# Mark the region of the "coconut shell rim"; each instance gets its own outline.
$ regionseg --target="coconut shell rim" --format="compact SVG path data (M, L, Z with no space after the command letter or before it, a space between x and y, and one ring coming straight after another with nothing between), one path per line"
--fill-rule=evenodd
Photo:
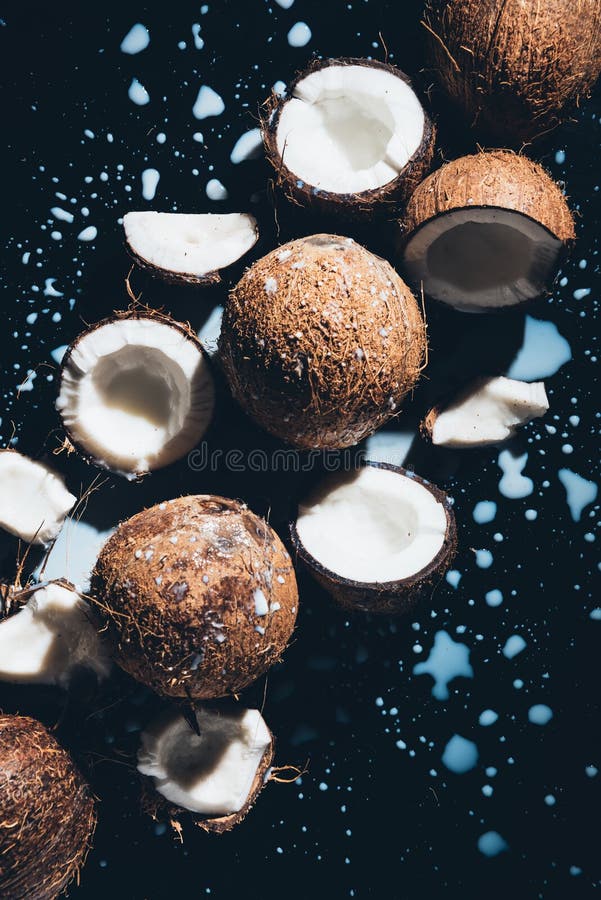
M58 374L59 394L64 371L71 358L73 351L81 340L101 327L128 319L146 319L160 323L176 329L199 349L215 386L215 378L212 360L199 338L188 323L178 321L171 316L158 310L134 310L115 311L112 316L107 316L95 323L89 325L74 338L67 348L59 366ZM61 411L56 408L57 393L55 400L55 409L59 416L62 427L70 446L85 463L119 476L136 480L177 463L180 459L174 459L163 465L149 470L139 471L116 469L92 454L76 439L65 422ZM203 434L207 433L215 418L216 403L213 401L213 408L206 428Z
M437 132L436 125L424 107L409 75L390 63L358 57L329 57L321 59L316 57L302 70L298 71L283 97L272 93L265 105L265 112L261 117L261 129L266 157L276 172L278 185L291 185L294 193L301 193L325 203L351 208L362 205L374 207L389 204L392 208L397 202L396 197L412 165L426 156L429 148L433 150ZM303 180L287 166L277 148L277 133L280 116L285 104L292 98L292 93L299 82L315 72L336 65L340 66L359 65L386 71L403 81L414 93L423 111L424 125L420 144L399 173L391 180L374 188L359 192L338 192L322 189ZM297 186L298 180L302 181L302 189Z
M442 504L445 511L447 525L443 545L429 563L413 575L387 582L361 582L341 576L324 566L304 548L296 527L296 518L289 522L290 537L296 554L310 571L314 572L338 587L363 591L369 594L395 593L400 595L431 577L454 551L457 543L457 526L449 495L436 485L403 467L388 463L366 460L357 468L369 466L394 472L419 484L431 493L438 502Z

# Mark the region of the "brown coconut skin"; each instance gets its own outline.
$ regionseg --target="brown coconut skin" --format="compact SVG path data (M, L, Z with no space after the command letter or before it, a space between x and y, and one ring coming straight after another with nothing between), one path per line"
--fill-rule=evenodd
M267 524L238 501L207 495L178 498L143 511L121 524L102 549L91 579L91 594L104 619L115 648L115 661L129 674L162 696L185 698L216 698L238 693L262 675L279 660L293 632L298 606L298 594L292 562L280 539ZM281 608L264 616L256 616L254 592L261 589L268 604L279 603ZM264 635L256 631L257 626L265 629Z
M78 874L85 860L96 824L95 804L89 788L67 753L39 721L23 716L0 715L0 900L51 900L59 895Z
M425 326L414 295L389 264L348 238L331 235L316 235L288 242L253 264L231 293L226 304L219 346L220 358L233 395L245 411L268 432L300 449L340 449L356 444L396 414L403 399L414 386L423 367L426 347ZM268 294L269 279L274 279L278 289Z
M447 523L445 540L440 550L427 566L409 578L379 583L365 583L343 578L325 567L305 549L297 530L295 520L290 523L290 535L295 557L319 585L330 594L339 605L348 611L390 615L403 615L413 610L422 598L432 593L450 566L457 549L457 529L451 501L448 495L436 486L403 468L389 464L366 461L365 465L392 471L407 477L423 486L444 506Z
M413 191L431 168L436 139L436 127L424 110L424 129L421 144L396 178L376 189L355 193L339 193L323 190L299 180L298 176L287 167L278 149L277 142L277 131L281 112L288 99L293 96L297 84L313 72L332 66L360 65L389 72L413 88L410 78L398 68L388 63L360 58L315 59L305 69L298 73L288 88L286 97L281 97L273 93L264 104L261 125L266 156L276 172L275 183L290 202L319 214L331 215L351 221L367 221L379 217L392 217L397 209L404 204Z
M271 742L264 753L252 783L250 791L246 801L240 810L225 816L209 817L203 817L198 814L169 803L154 787L151 779L142 775L142 805L145 812L154 820L167 818L177 829L183 816L189 816L197 826L206 832L216 834L221 834L230 831L244 820L253 807L259 795L269 781L268 774L273 761L275 746L275 740L273 735L270 731Z
M595 0L444 0L427 0L423 22L427 39L427 57L443 90L475 127L494 135L505 143L530 141L553 129L588 96L601 71L601 4Z
M567 246L575 240L574 218L560 189L543 167L524 156L505 150L492 150L462 157L446 164L426 178L415 191L409 202L401 224L404 234L410 239L412 232L431 219L451 210L474 207L494 207L513 210L534 219Z

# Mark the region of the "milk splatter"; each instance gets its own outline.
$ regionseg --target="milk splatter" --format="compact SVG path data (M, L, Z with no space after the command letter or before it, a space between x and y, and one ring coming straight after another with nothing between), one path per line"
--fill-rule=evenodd
M475 505L473 512L473 517L477 524L485 524L494 520L497 512L497 504L492 501L480 501Z
M485 709L480 715L478 720L480 725L484 727L488 727L494 724L498 720L499 716L494 710L490 709Z
M142 51L147 48L150 42L150 37L148 29L142 23L135 23L123 39L120 45L120 50L124 53L130 55L134 55Z
M160 174L158 170L154 168L148 168L143 171L141 175L142 185L142 195L145 200L150 201L154 199L155 197L157 186L160 178Z
M525 381L533 381L553 375L567 362L572 358L571 348L568 342L559 332L557 328L552 322L541 320L526 316L523 344L507 373L510 378Z
M466 645L455 641L442 629L435 634L433 646L427 659L415 665L412 672L416 675L427 674L432 676L434 683L432 694L437 700L446 700L449 696L448 683L457 677L473 678L473 668L469 662L470 648Z
M488 606L492 607L496 607L502 604L503 600L503 596L502 592L498 589L492 589L485 594L485 600Z
M209 180L206 186L206 194L209 199L215 201L222 201L228 198L228 192L224 185L217 179L215 178Z
M219 94L207 85L203 85L199 91L192 111L195 118L201 120L209 117L221 115L225 109L225 103Z
M44 580L49 580L65 578L75 585L78 590L83 591L88 589L90 575L102 546L115 529L100 531L90 524L75 518L68 517L48 556L44 569L43 576ZM39 569L35 573L38 578L41 574L41 563Z
M194 45L196 49L200 50L204 48L205 44L203 39L200 34L201 27L199 23L194 23L192 26L192 32Z
M497 831L488 831L480 836L477 843L478 849L482 854L488 857L494 857L510 848L504 838Z
M449 741L445 747L442 756L442 762L448 769L456 774L463 774L474 768L477 764L479 755L477 745L473 742L456 733Z
M134 77L131 82L128 92L128 96L131 101L137 105L142 106L147 105L150 101L150 95L144 86L140 83L138 79Z
M528 458L528 452L516 457L509 449L505 449L500 452L498 459L498 465L504 473L499 483L499 492L509 499L519 499L530 495L533 491L533 480L521 474L526 465Z
M255 158L260 154L262 147L262 139L260 129L255 128L242 135L237 141L230 155L230 159L233 164L238 164L243 161Z
M71 223L74 221L74 215L71 213L59 207L52 207L50 211L51 214L55 219Z
M503 655L508 659L512 659L526 648L527 644L522 636L515 634L507 639L502 651Z
M289 30L287 37L288 42L291 47L298 48L306 46L311 39L312 35L311 29L309 27L305 22L298 22Z
M528 711L528 720L533 724L544 726L553 718L553 712L550 707L544 704L534 704Z
M580 521L584 508L596 500L598 492L598 485L593 481L589 481L568 468L563 468L558 471L558 477L566 491L568 504L572 518L576 522Z
M81 231L77 236L79 240L86 242L93 241L97 236L98 232L96 226L88 226Z

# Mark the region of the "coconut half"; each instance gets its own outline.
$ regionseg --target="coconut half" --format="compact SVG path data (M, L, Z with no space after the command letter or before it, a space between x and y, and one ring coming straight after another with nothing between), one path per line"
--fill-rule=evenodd
M207 356L195 334L184 325L168 317L154 313L120 315L101 321L78 336L68 349L63 360L60 377L60 391L56 402L68 439L88 460L99 466L133 477L165 466L185 456L202 438L210 424L214 405L214 385Z
M422 287L428 296L463 311L491 311L510 307L539 297L549 289L566 250L575 238L573 217L559 188L540 165L508 151L491 151L463 157L447 164L424 180L411 197L402 224L401 255L405 272L411 284Z
M110 672L111 664L109 652L99 632L90 605L67 583L51 582L47 584L11 592L11 605L25 603L20 609L0 622L0 680L16 683L50 684L67 687L77 669L87 669L93 672L99 680L106 678Z
M413 607L422 592L436 583L447 569L456 550L456 527L450 499L443 491L407 470L383 463L368 462L359 469L331 476L300 503L296 521L291 524L291 538L298 556L316 580L342 605L348 608L377 613L402 613Z
M43 464L32 460L13 450L0 450L0 527L29 543L46 545L56 538L64 522L66 516L78 499L68 491L62 477Z
M545 414L549 405L543 382L526 383L503 377L478 378L448 403L432 408L422 423L422 432L436 445L459 448L488 445L502 442L513 436L519 426Z
M221 271L234 264L253 248L259 237L257 222L252 215L240 213L222 214L189 214L148 211L128 212L123 219L127 248L138 265L169 281L195 285L215 284L221 281Z
M95 805L91 791L68 754L42 724L32 718L16 715L0 715L0 897L4 900L52 900L61 894L72 880L78 878L90 846L96 823Z
M221 711L217 709L196 708L193 712L198 729L193 730L190 723L178 712L174 711L160 717L141 736L141 744L138 754L138 771L153 780L155 790L176 810L186 810L194 814L199 825L208 831L223 832L231 829L246 816L264 785L273 755L273 737L259 711L255 709Z
M394 66L372 60L343 58L314 61L298 75L285 96L272 95L263 124L263 137L267 156L276 171L278 183L292 200L302 205L355 218L372 216L392 209L405 200L430 168L434 149L435 131L406 75Z

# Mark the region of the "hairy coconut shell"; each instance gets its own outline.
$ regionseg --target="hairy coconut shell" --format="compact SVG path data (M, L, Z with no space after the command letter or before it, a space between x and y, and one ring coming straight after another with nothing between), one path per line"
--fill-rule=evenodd
M266 156L276 172L275 184L291 202L320 214L334 215L350 220L369 220L379 215L393 216L396 209L403 204L431 168L436 138L436 128L424 110L424 126L421 144L396 178L377 188L356 193L340 193L324 190L299 180L298 176L287 167L277 146L277 133L281 112L288 99L293 96L296 85L312 73L331 66L344 66L359 65L388 72L403 81L413 89L411 79L396 66L375 60L346 58L313 59L306 68L298 73L287 89L286 95L282 97L273 93L264 104L261 125Z
M70 758L41 723L27 717L0 714L0 900L51 900L59 895L78 874L85 860L96 824L95 804L89 788Z
M404 234L409 238L413 232L431 218L455 209L479 207L494 207L516 211L536 221L564 243L569 245L575 238L574 218L560 189L543 167L522 155L504 150L495 150L465 156L444 165L422 182L411 197L401 224Z
M235 694L257 679L279 660L293 632L298 606L298 594L292 562L280 539L267 523L237 501L208 495L181 497L146 509L120 525L102 549L91 579L91 594L107 624L109 634L115 645L115 660L127 673L165 697L212 698ZM264 603L271 609L263 615L258 609Z
M414 387L424 363L426 344L425 326L415 297L390 265L348 238L321 234L289 242L256 262L232 291L226 304L219 346L221 359L231 390L243 409L268 432L301 449L338 449L354 445L396 414L404 397Z
M509 140L528 141L556 127L565 115L588 95L601 71L601 5L598 0L448 0L427 0L423 23L426 28L429 63L436 71L439 82L446 94L459 106L474 125L499 137L505 144Z
M403 468L390 464L367 461L363 465L389 470L410 478L428 490L444 507L447 525L443 546L427 566L410 577L390 582L361 582L345 578L326 568L311 554L305 549L296 527L296 520L290 523L290 536L296 557L318 584L331 595L338 604L348 610L380 614L401 615L411 611L422 597L434 589L448 569L457 550L457 529L451 501L448 495L438 487Z

